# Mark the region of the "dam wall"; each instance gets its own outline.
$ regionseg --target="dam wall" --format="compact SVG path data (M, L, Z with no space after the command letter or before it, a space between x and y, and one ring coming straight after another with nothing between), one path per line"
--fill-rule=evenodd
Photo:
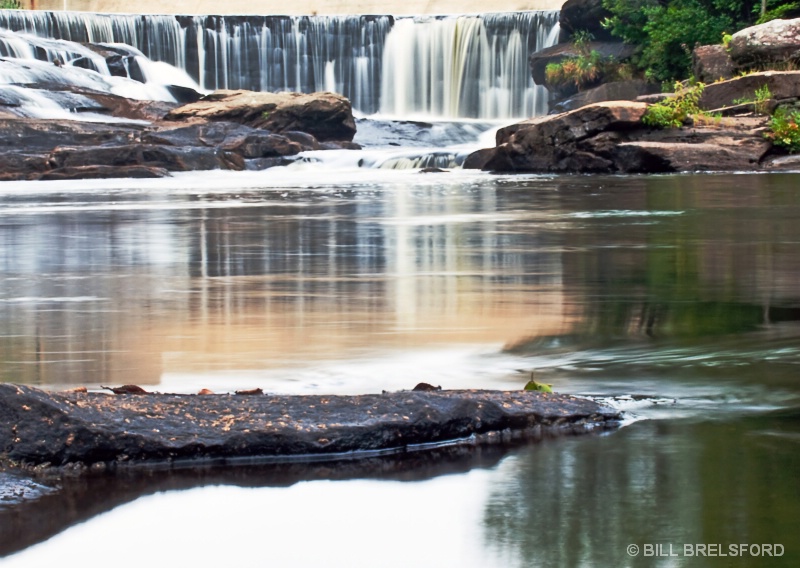
M198 15L373 15L432 15L475 14L489 12L541 11L560 10L564 0L499 0L489 3L479 0L405 0L401 2L386 2L382 0L296 0L289 2L274 0L257 1L249 0L227 0L223 2L201 0L174 2L165 2L161 0L139 0L135 3L128 0L21 0L22 7L29 9L55 11L73 11L107 13L165 14Z

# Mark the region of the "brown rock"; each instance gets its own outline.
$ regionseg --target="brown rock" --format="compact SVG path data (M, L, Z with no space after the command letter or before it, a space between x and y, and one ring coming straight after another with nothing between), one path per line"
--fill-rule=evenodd
M497 136L498 145L493 156L486 162L483 169L501 171L595 172L614 172L613 163L605 157L588 152L579 146L581 142L603 131L623 131L639 127L647 107L645 103L612 101L588 106L567 113L533 119L499 130Z
M642 103L612 102L589 106L567 113L524 121L497 131L497 148L481 151L467 158L466 164L483 164L483 169L505 172L625 173L644 173L702 171L747 171L760 170L762 161L772 146L764 137L766 117L726 119L718 123L699 123L690 127L663 130L650 128L640 122L648 105Z
M567 99L553 105L552 109L557 112L567 112L587 105L610 101L637 101L640 97L657 92L660 88L643 80L630 80L605 83L597 87L579 92Z
M695 78L699 81L706 83L712 83L720 79L729 79L734 76L736 68L726 48L722 45L708 45L706 46L699 46L694 49L692 53L693 71Z
M165 119L183 121L195 119L232 121L275 132L298 131L309 133L320 141L335 140L352 140L356 130L350 102L342 96L331 93L278 93L220 90L204 97L199 101L182 106L168 113Z
M754 73L722 82L706 85L698 106L705 110L712 110L733 105L735 100L746 99L755 99L755 90L768 86L773 99L784 99L800 97L800 71L789 71L785 72L773 71Z

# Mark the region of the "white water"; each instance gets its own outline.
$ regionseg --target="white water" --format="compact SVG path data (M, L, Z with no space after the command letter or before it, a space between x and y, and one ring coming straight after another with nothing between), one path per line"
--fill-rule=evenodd
M0 27L36 36L44 49L14 47L18 39L0 40L0 54L7 62L19 59L60 60L69 65L81 58L100 76L109 76L103 58L72 41L132 46L150 92L139 97L171 100L162 85L181 85L203 90L223 88L269 91L312 91L334 90L351 99L355 110L364 114L380 113L401 117L506 119L527 117L544 112L547 97L543 88L533 84L528 67L528 55L554 42L558 12L526 12L464 16L395 19L390 16L291 17L143 16L31 11L0 11ZM160 64L155 67L146 58ZM33 46L34 39L24 39Z

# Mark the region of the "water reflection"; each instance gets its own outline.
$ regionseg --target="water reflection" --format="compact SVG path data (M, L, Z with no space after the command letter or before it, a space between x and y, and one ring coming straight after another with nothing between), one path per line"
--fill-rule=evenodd
M459 173L445 178L391 173L384 180L295 182L237 177L240 188L190 176L97 192L51 190L39 184L0 194L0 351L2 380L56 386L105 382L153 384L160 390L234 389L255 386L283 392L361 392L406 388L420 379L452 388L518 388L533 367L561 392L602 396L643 394L626 408L645 418L610 436L546 443L436 472L414 463L414 483L368 482L324 483L308 468L293 478L298 487L282 494L264 471L230 477L165 478L94 485L97 502L45 497L30 507L71 512L49 534L119 506L117 520L85 526L136 527L142 518L184 508L203 518L214 535L199 529L176 530L178 540L247 537L233 549L242 558L262 557L253 526L268 527L303 566L316 564L315 549L304 555L303 527L325 532L329 565L368 565L378 542L389 561L417 565L427 553L435 566L796 566L800 549L794 544L800 501L796 486L800 355L800 248L798 175L619 177L490 177ZM696 543L783 543L787 551L782 559L705 559L628 557L626 545ZM23 551L14 562L57 556L84 538L70 529L58 541ZM43 514L11 509L20 532L12 536L27 546ZM204 513L219 500L231 499L223 522ZM374 540L363 546L352 537L361 529Z

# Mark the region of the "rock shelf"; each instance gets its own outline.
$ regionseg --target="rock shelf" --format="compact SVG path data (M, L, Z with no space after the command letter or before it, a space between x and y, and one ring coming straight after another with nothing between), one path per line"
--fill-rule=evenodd
M334 460L422 450L458 443L493 443L528 437L535 439L544 433L573 434L617 427L621 418L618 412L591 400L557 394L522 391L459 390L422 392L405 391L353 396L329 395L195 395L171 394L121 395L90 392L49 392L26 386L1 384L0 397L0 464L30 468L65 468L94 471L132 465L188 465L211 461L219 464Z

